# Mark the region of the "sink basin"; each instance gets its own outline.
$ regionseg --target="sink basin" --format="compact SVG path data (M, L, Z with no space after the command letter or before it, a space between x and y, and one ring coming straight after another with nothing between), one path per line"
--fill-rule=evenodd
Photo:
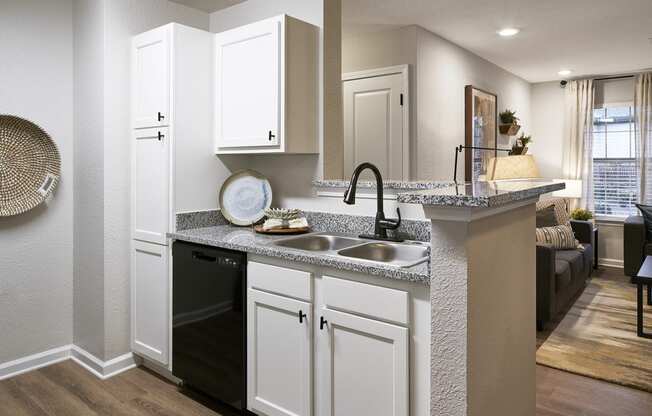
M414 243L399 243L374 242L343 249L338 251L338 254L348 257L394 265L402 267L410 267L419 264L428 260L429 253L428 246L424 244Z
M292 238L275 242L276 245L291 248L312 251L335 251L356 245L362 244L365 240L334 235L318 234L320 235L309 235Z

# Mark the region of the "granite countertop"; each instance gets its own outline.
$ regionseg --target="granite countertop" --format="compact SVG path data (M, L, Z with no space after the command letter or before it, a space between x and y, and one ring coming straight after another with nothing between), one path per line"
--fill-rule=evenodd
M455 182L439 181L410 181L388 180L383 180L383 189L404 190L419 190L434 189L451 186ZM320 188L348 188L350 181L342 179L343 180L317 180L313 181L313 186ZM376 181L360 180L357 184L357 188L366 189L364 188L375 189L376 187Z
M566 188L563 182L558 183L545 180L516 180L512 181L479 182L450 185L433 189L399 193L396 200L401 203L409 203L433 206L454 207L475 207L486 208L497 207L511 203L534 198L544 194Z
M218 225L209 227L189 229L167 234L168 238L261 255L280 258L286 260L311 264L343 270L363 273L369 275L430 285L430 277L428 263L424 263L408 268L404 268L359 260L333 254L305 251L274 245L273 242L291 236L272 236L255 233L251 228L246 228L229 225Z

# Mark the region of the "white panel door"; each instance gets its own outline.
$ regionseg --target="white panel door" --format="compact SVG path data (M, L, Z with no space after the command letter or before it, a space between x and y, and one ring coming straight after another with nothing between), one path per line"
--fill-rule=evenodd
M166 246L142 242L133 240L132 265L132 347L133 351L165 366L168 362L169 342L169 302L168 255Z
M217 148L259 147L278 146L281 130L281 89L283 85L281 78L282 74L282 21L278 18L272 18L217 34L215 38L216 101L215 106L216 140Z
M248 289L247 344L248 378L247 383L248 409L260 415L269 416L308 416L312 414L312 304L252 289Z
M132 199L133 233L132 238L139 240L160 244L167 244L166 233L169 227L169 169L170 163L169 154L170 142L167 128L155 128L151 129L137 129L133 131Z
M133 37L132 52L132 122L134 128L143 128L169 125L170 95L170 26L164 26Z
M325 389L320 407L320 415L329 416L371 415L376 416L409 416L409 374L408 329L403 327L324 308L321 313L326 322L320 334L320 351L319 384Z
M343 81L344 155L344 163L345 177L349 177L357 165L363 162L370 162L378 167L384 179L404 180L404 140L408 140L403 131L404 121L404 108L401 104L401 95L404 91L404 77L402 73L382 76L376 76ZM368 173L364 173L367 178L371 178Z

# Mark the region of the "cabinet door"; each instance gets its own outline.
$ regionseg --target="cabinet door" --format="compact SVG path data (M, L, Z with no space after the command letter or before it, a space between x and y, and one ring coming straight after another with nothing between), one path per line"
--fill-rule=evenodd
M320 370L319 378L320 386L325 389L320 406L320 415L337 416L364 415L385 416L409 416L409 376L408 329L398 326L324 308L321 312L322 317L327 321L320 333Z
M163 365L168 365L169 326L169 308L170 298L169 294L168 259L167 247L162 245L133 241L132 260L132 348L135 352Z
M133 221L133 238L139 240L160 244L167 244L166 234L169 222L169 145L168 128L163 128L133 130L133 139L132 199L133 203L132 209Z
M170 26L165 26L144 33L133 38L132 47L132 122L134 128L143 128L169 125L170 95Z
M277 146L279 142L281 121L281 103L282 73L281 66L282 38L281 33L283 21L278 18L273 18L217 34L215 43L216 97L215 109L216 141L218 150L245 147L262 147Z
M307 416L312 414L312 307L309 303L271 294L253 289L248 289L247 344L248 379L247 381L248 409L258 414L268 416Z

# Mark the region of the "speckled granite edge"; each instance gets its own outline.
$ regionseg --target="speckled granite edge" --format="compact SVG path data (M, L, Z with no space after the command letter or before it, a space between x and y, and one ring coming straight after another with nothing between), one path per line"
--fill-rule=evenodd
M400 268L393 266L370 263L341 256L319 253L314 253L273 245L273 241L288 237L274 237L257 234L249 228L243 228L229 225L192 229L167 234L168 238L250 253L297 262L361 273L369 275L430 285L429 263L424 263L408 268Z
M511 203L534 198L547 193L559 190L564 189L564 183L541 183L526 189L512 190L507 190L501 193L487 194L456 194L458 190L458 186L452 186L427 191L399 193L396 200L400 203L406 203L436 206L461 207L481 207L488 208L497 207Z
M206 227L229 224L226 218L222 215L220 210L205 210L207 211L188 212L176 214L176 230L180 231L189 229Z
M409 181L387 180L383 180L383 189L410 190L416 190L435 189L450 186L454 184L454 182L439 181ZM350 181L348 180L316 180L312 182L314 187L321 188L348 188ZM365 188L376 189L376 181L368 181L360 180L357 184L357 188Z

